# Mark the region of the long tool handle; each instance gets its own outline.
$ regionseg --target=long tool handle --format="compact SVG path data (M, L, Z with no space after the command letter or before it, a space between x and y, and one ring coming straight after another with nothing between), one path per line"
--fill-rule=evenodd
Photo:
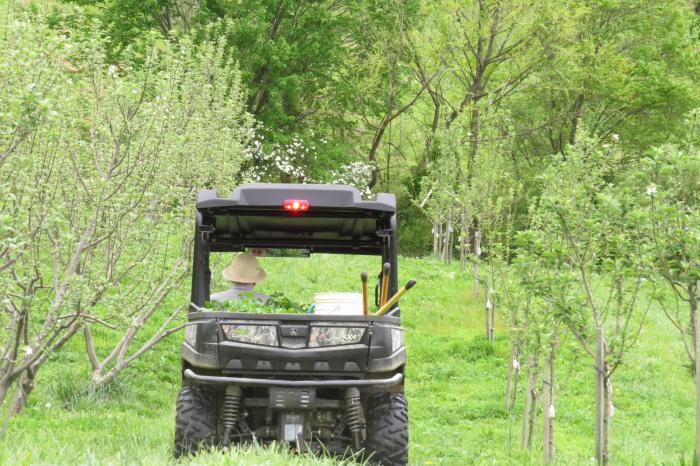
M382 315L386 314L395 303L410 289L416 284L416 280L411 280L405 284L403 288L402 288L394 295L382 306L379 309L375 314L378 315Z
M366 316L368 315L369 300L368 287L368 276L366 272L362 272L361 275L362 287L363 309L363 315Z
M381 288L380 302L379 304L380 308L383 307L386 302L388 293L388 289L389 275L391 267L390 263L385 263L383 266L383 271L382 275Z

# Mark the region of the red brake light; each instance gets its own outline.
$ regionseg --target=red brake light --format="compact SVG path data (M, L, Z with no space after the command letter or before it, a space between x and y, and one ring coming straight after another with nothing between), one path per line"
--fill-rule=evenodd
M297 214L309 210L309 200L293 199L288 199L284 201L283 206L284 209L289 211L293 214Z

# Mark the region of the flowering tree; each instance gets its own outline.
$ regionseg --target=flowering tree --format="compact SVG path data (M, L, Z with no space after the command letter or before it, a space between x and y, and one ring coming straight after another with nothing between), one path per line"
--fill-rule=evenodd
M697 227L700 223L700 155L693 142L697 135L697 126L700 122L700 113L695 112L690 115L688 123L689 130L688 141L682 145L666 145L655 150L645 162L643 180L646 186L647 200L643 203L644 211L650 216L649 231L652 241L655 269L672 291L671 303L660 297L659 302L666 315L679 332L690 362L694 369L696 358L695 336L696 332L695 319L698 309L700 270L700 238Z
M326 171L312 170L312 168L321 165L319 151L316 144L308 144L299 136L294 136L289 143L274 143L265 147L263 133L259 128L252 132L252 141L250 145L244 152L246 167L242 175L244 181L251 182L315 183L329 183L350 185L355 187L365 196L371 196L369 186L373 170L371 166L361 161L350 162L330 169ZM329 142L324 138L320 138L319 144L325 146Z
M672 292L669 300L663 293L658 296L658 301L666 316L678 331L695 378L697 407L700 408L700 362L697 356L700 344L698 314L700 310L700 206L700 152L697 147L698 129L700 122L700 111L694 111L688 116L686 141L682 144L662 146L653 151L649 158L645 160L639 190L646 184L646 201L641 204L640 215L649 217L648 232L651 242L651 253L654 258L653 264L657 274ZM700 463L700 427L696 437L696 458ZM700 426L700 409L695 423Z
M358 189L365 197L369 197L371 194L370 184L373 171L371 165L361 161L356 161L342 165L337 169L332 169L329 174L329 183L350 185Z
M245 150L244 157L248 165L243 174L244 180L251 182L261 182L272 181L290 183L303 183L309 180L307 169L316 157L315 146L308 147L301 138L296 136L287 144L274 143L266 150L264 146L264 137L258 129L254 132L251 146Z
M12 413L21 409L33 387L38 369L75 334L83 331L96 385L112 379L117 373L175 329L168 327L177 315L171 312L159 330L134 350L135 336L187 273L191 222L191 204L198 187L222 187L238 169L251 124L240 95L237 71L223 55L221 45L205 43L196 49L185 40L176 48L165 42L155 44L137 69L128 63L108 64L99 34L88 27L65 37L39 20L19 18L13 22L13 32L2 37L0 74L8 101L16 100L2 112L0 183L0 263L1 343L0 350L0 403L4 402L15 387ZM117 344L111 348L96 347L91 333L94 328L117 334Z
M612 399L612 376L619 367L627 350L636 342L650 305L638 302L650 271L644 231L644 220L634 210L639 194L620 177L615 177L626 158L617 143L600 145L597 140L581 132L575 145L570 147L566 158L556 157L552 165L542 175L542 196L533 216L532 227L521 235L521 255L531 259L542 272L532 284L533 292L547 303L554 314L553 326L562 323L574 337L583 353L596 362L596 458L601 465L610 461L608 443L610 423L614 410Z

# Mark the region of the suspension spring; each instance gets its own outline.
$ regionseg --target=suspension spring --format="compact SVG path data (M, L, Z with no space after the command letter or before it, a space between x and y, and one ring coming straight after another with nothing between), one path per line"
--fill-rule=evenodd
M221 420L226 432L230 432L237 424L240 418L240 405L242 389L237 385L228 385L226 388L224 401L221 413Z
M360 392L357 387L351 387L346 389L344 394L347 425L352 435L355 442L355 447L359 448L364 436L366 425L365 419L361 403Z

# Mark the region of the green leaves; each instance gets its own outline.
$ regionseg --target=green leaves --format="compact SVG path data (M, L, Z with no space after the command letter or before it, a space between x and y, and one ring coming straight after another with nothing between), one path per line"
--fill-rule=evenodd
M578 135L576 145L566 147L566 156L554 156L550 166L543 171L539 179L542 185L539 203L531 211L531 227L518 235L516 270L524 285L551 310L548 320L542 321L549 330L563 324L568 328L585 351L592 355L592 340L596 326L607 327L609 347L605 358L613 367L619 363L625 350L636 338L635 328L643 324L643 318L636 317L641 311L637 304L638 296L649 273L650 258L648 252L650 240L645 234L646 219L636 208L641 192L629 184L630 174L638 169L637 165L626 161L624 148L617 144L601 144L597 138L582 131Z
M689 288L694 286L694 281L700 279L700 213L700 154L694 143L697 137L698 112L694 111L690 113L686 119L686 132L683 143L673 145L667 144L656 148L645 161L638 183L645 183L652 188L647 189L648 197L641 202L640 209L649 220L647 226L649 234L654 240L655 266L659 273L671 282L678 282L674 285L679 290L684 290L687 300Z
M272 294L267 302L263 303L259 300L254 298L252 291L248 297L246 293L242 293L243 299L219 301L209 301L205 303L204 307L214 311L237 312L264 313L298 313L303 314L307 313L308 307L293 301L280 292Z
M24 341L41 363L85 325L102 325L124 333L118 356L123 359L139 328L160 309L169 292L181 285L189 264L195 192L204 187L229 189L240 167L252 121L244 107L238 71L219 43L202 42L196 47L186 38L178 44L160 43L142 55L125 51L118 62L111 62L100 26L76 11L64 17L59 15L51 20L72 24L71 34L65 36L62 28L49 28L41 15L16 17L11 23L14 33L0 36L0 76L4 85L0 89L0 227L0 281L3 314L0 330L4 348L12 348L11 341ZM33 360L0 353L0 372L17 377Z

